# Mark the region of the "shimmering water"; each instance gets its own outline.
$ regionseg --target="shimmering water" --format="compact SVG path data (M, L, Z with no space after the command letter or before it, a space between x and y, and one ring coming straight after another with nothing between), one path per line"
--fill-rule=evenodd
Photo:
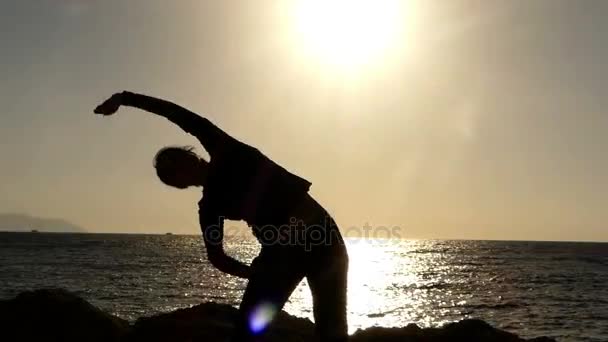
M576 243L414 240L367 240L347 239L350 261L349 290L349 323L351 331L372 325L402 326L412 322L424 326L435 326L469 317L481 318L497 326L527 337L543 335L555 337L562 341L608 341L608 244ZM244 281L222 274L209 265L204 255L200 236L0 233L0 298L11 297L22 291L39 288L60 287L76 292L99 307L130 320L141 316L193 305L205 301L214 301L238 305L245 285ZM304 281L294 293L285 309L292 314L312 318L311 297ZM227 251L241 260L251 260L259 250L254 240L234 239L227 242Z

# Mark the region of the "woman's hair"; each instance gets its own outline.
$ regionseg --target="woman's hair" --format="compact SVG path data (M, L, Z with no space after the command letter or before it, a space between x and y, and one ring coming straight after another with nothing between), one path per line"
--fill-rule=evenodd
M158 151L154 159L153 164L156 170L158 176L162 182L168 185L175 186L174 181L179 168L187 167L191 165L195 165L200 162L200 157L194 152L194 148L190 146L168 146L170 147L165 147Z

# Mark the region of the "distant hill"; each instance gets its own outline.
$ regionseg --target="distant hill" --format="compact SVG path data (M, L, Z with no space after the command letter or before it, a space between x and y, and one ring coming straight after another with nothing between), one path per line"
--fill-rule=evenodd
M0 214L0 231L28 232L32 230L36 230L40 232L78 232L83 233L87 230L77 225L62 219L57 219L41 218L23 214L18 214L10 213L8 214Z

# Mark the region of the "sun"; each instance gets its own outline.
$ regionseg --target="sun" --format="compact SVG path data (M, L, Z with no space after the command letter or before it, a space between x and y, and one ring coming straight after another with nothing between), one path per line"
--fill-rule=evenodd
M320 62L334 66L353 67L375 62L384 55L390 52L391 48L401 44L398 40L406 19L406 0L299 0L295 5L292 19L297 37L296 41L306 55L315 57Z

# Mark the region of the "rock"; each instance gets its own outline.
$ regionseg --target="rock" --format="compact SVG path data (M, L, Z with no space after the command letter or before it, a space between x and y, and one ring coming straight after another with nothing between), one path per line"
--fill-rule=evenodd
M89 341L93 342L110 341L118 341L129 329L129 323L100 310L83 299L67 291L58 289L40 290L22 293L13 299L5 301L0 301L0 341L53 341L72 342Z
M233 323L237 316L237 309L229 305L213 303L204 303L190 308L177 310L173 312L158 315L151 317L138 319L135 323L129 341L144 342L152 342L171 341L175 342L198 341L224 341L230 337L233 329ZM265 341L286 341L301 342L314 340L314 325L310 320L297 317L281 312L271 326L266 337Z
M205 303L192 307L150 317L141 318L132 324L100 310L79 297L64 290L39 290L30 292L25 292L10 300L0 301L0 341L55 341L70 342L74 341L141 342L202 342L227 341L231 334L237 309L229 305L213 303ZM414 324L399 328L389 328L375 327L357 331L350 340L354 342L365 342L369 341L390 342L394 341L407 342L487 341L498 342L513 342L526 341L511 333L494 328L482 320L464 320L438 328L421 328ZM271 342L297 342L314 341L314 324L310 321L281 312L271 327L265 340ZM555 340L545 337L529 340L533 342L550 342Z
M494 328L482 320L470 319L448 324L440 328L431 328L421 329L413 323L403 328L385 328L375 327L357 331L351 338L352 342L375 341L387 342L398 341L421 342L466 341L470 342L493 341L515 342L526 341L511 333Z

